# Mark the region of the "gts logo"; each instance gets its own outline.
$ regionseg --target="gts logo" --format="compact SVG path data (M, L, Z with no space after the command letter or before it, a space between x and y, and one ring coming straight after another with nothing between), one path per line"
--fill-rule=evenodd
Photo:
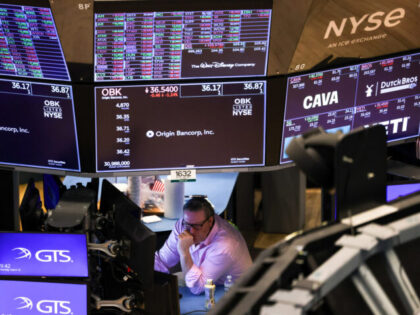
M40 250L35 253L35 259L41 262L52 262L67 263L72 261L70 255L66 255L71 252L68 250L49 250L45 249L47 250ZM21 259L31 259L32 255L31 253L28 249L21 247L16 247L18 248L13 248L12 251L18 251L18 256L15 258L16 260Z
M70 307L70 301L46 300L41 300L36 303L36 307L37 311L46 314L60 314L64 315L73 313ZM16 297L14 300L18 302L19 304L16 309L19 310L32 310L33 306L32 300L26 297Z

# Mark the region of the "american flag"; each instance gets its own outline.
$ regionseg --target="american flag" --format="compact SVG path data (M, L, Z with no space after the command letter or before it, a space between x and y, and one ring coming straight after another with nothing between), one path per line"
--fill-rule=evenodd
M164 183L158 179L157 178L154 182L152 189L152 191L160 192L164 192Z

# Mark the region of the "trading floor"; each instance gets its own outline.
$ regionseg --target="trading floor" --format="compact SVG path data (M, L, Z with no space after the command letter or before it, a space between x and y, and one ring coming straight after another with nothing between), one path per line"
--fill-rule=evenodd
M420 169L420 39L418 35L419 5L417 0L352 1L348 0L229 0L223 1L141 0L0 0L0 292L0 315L23 314L208 314L407 314L420 313L418 258L417 254Z

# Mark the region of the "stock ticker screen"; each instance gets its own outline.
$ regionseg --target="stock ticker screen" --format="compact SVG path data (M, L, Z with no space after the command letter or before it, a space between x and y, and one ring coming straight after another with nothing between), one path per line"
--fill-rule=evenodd
M420 89L419 84L420 62L420 54L411 54L403 56L376 61L352 66L307 74L288 78L280 163L291 162L285 151L288 145L293 138L312 128L321 127L328 132L335 132L339 130L346 132L358 127L367 127L377 124L385 125L388 142L396 141L419 136L420 108Z
M0 3L0 75L66 81L70 81L70 78L57 32L51 10L48 8L14 5Z
M95 92L96 120L96 146L97 172L184 168L188 167L199 168L210 167L214 168L256 166L263 166L265 161L265 133L266 81L245 81L241 82L177 84L112 87L96 87Z
M95 81L136 80L151 80L251 76L262 76L266 74L271 14L271 9L239 10L154 12L128 13L95 13L95 40L94 73Z
M38 83L26 81L6 80L0 80L0 164L34 167L62 170L80 171L80 166L72 92L70 85Z

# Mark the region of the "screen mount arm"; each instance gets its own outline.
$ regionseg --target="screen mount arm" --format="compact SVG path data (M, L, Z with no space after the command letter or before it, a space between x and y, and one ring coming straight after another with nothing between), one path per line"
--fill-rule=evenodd
M96 250L104 252L104 253L113 258L117 257L117 256L121 249L121 244L118 242L114 240L110 240L103 243L98 243L100 244L94 243L88 243L88 249L91 250Z
M125 312L129 313L134 309L135 301L135 297L134 295L128 296L122 296L121 298L113 300L101 300L97 295L91 294L92 297L95 301L95 306L97 310L98 310L105 307L112 307L117 308Z

